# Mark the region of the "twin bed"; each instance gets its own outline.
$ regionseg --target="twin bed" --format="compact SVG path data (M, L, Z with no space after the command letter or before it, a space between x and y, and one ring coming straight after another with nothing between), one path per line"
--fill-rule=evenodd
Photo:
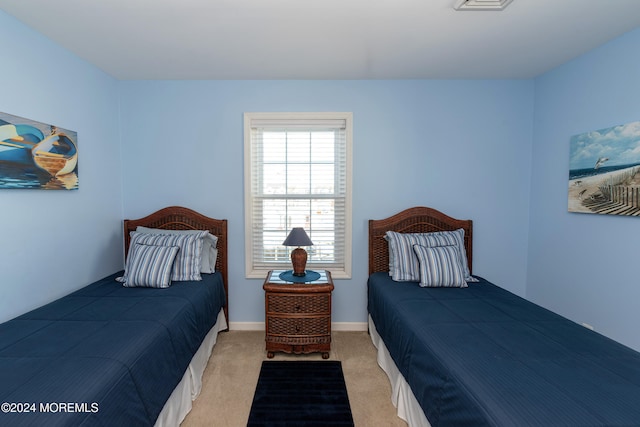
M393 281L389 275L390 255L387 233L446 233L462 231L463 238L456 243L465 256L466 271L472 272L472 222L454 219L433 209L417 207L385 219L369 221L369 264L368 297L369 328L381 365L391 380L393 401L400 417L413 426L640 426L640 354L628 348L519 297L480 278L461 287L423 287L416 281ZM169 207L137 220L124 220L125 252L130 253L131 233L141 227L171 230L207 230L218 238L214 273L202 273L202 281L179 281L164 289L125 287L115 279L123 272L113 274L69 295L0 325L0 402L4 402L0 416L1 425L94 426L176 426L183 420L201 389L201 377L219 332L228 328L227 223L180 207ZM401 264L396 253L390 262L395 270Z
M378 361L389 377L392 387L392 399L398 410L398 415L414 426L640 426L640 354L620 344L519 297L481 278L465 287L421 287L418 282L392 280L390 276L389 247L386 235L389 231L403 233L438 233L464 229L464 244L469 272L472 265L472 222L453 219L433 209L419 207L409 209L384 220L370 220L369 225L369 264L368 295L369 328L374 345L378 348Z
M201 389L201 378L219 331L228 330L227 221L209 218L183 207L169 207L137 220L124 220L125 253L129 253L130 233L141 227L168 230L206 230L217 239L217 255L214 272L201 274L201 281L174 281L169 288L127 287L117 280L124 272L118 272L57 300L0 325L0 400L3 404L0 420L1 425L94 426L176 426L183 420Z

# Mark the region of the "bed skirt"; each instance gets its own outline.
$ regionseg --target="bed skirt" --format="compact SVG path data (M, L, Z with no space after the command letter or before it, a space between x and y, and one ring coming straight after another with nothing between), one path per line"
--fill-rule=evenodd
M217 341L218 333L228 327L224 313L224 309L221 309L219 313L215 324L208 333L197 351L191 361L181 380L176 387L165 404L156 421L155 427L173 427L177 426L181 423L192 408L192 403L200 394L202 387L202 379L204 371L206 367L214 346Z
M409 385L396 366L376 328L371 316L368 316L368 323L370 336L373 343L377 350L377 360L379 365L388 376L391 386L391 399L393 404L397 409L397 416L407 422L409 427L431 427L420 405L414 395Z

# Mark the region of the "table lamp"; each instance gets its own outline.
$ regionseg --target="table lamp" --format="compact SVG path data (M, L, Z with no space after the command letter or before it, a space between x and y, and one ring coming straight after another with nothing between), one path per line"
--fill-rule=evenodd
M302 227L294 227L289 234L283 243L284 246L296 246L298 247L291 252L291 259L293 267L293 276L305 276L305 270L307 259L307 253L305 249L301 248L301 246L312 246L313 244L306 232Z

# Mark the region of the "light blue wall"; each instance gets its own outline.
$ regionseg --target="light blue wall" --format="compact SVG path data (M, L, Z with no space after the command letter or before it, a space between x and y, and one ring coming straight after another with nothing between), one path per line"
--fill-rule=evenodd
M532 81L115 81L10 17L0 13L0 34L7 43L1 76L11 84L6 86L7 95L0 100L0 110L73 129L79 132L80 168L80 190L75 192L1 191L3 272L9 286L2 286L1 319L6 319L59 296L122 267L121 219L143 216L163 206L180 204L229 221L231 318L236 322L263 321L262 281L244 279L243 135L241 118L246 111L351 111L354 115L353 279L337 281L334 302L334 321L359 323L366 320L367 219L383 218L413 205L433 206L453 216L475 220L474 271L519 294L525 295L534 87Z
M633 217L571 213L567 212L567 194L570 137L577 134L640 120L640 30L635 30L577 59L539 77L535 82L535 121L527 286L527 297L580 323L585 322L594 326L596 330L640 351L640 337L637 326L640 321L640 282L638 271L640 248L640 219Z
M4 321L83 286L122 266L122 244L121 240L122 200L121 167L118 119L117 81L84 62L39 34L30 30L0 10L0 36L2 47L0 111L77 131L78 137L80 188L76 191L17 190L0 190L0 273L2 280L0 287L0 321Z
M640 30L635 31L531 81L270 81L118 82L0 11L0 38L3 42L1 111L72 129L79 134L80 184L79 191L0 190L0 270L4 279L0 291L0 322L56 298L122 267L121 218L138 217L170 204L186 205L212 216L229 219L231 317L234 322L263 321L263 297L260 280L244 280L244 237L242 113L249 111L350 111L354 113L354 139L353 280L338 280L334 301L334 321L364 321L366 315L367 219L385 217L409 206L429 205L456 217L474 219L474 272L578 322L587 322L603 333L640 351L640 339L635 326L640 320L637 260L640 224L636 218L568 213L566 189L570 135L640 120Z
M362 322L366 321L367 221L371 218L383 218L409 207L420 205L435 207L455 217L474 219L474 272L521 295L525 293L529 188L533 110L533 81L129 81L120 83L125 217L138 217L168 205L186 205L211 216L229 219L230 313L232 323L264 321L264 298L261 280L244 279L243 113L261 111L350 111L354 116L353 203L353 279L336 281L333 303L333 320L340 322Z

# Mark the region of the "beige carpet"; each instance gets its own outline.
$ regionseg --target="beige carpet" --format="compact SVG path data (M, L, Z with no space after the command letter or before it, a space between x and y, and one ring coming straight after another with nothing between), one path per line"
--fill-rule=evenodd
M203 376L203 390L181 426L186 427L212 426L217 427L235 427L246 426L262 361L267 360L265 348L263 331L231 331L221 333ZM333 332L332 333L332 347L329 360L341 360L353 416L356 427L381 426L406 426L405 422L396 416L396 408L392 405L390 385L386 375L378 365L376 359L376 351L367 332ZM277 354L272 360L322 360L320 354L300 355Z

